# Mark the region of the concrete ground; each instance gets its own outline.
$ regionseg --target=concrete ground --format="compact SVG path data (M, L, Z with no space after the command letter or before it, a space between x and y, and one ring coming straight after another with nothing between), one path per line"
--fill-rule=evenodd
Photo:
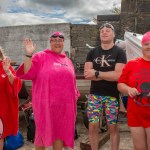
M126 119L124 120L121 121L123 122L119 122L119 126L120 136L121 137L120 142L120 149L118 150L133 150L133 146L131 138L131 135L128 127L126 123ZM89 143L88 140L88 131L85 127L83 123L83 117L81 112L78 112L77 121L77 128L79 137L76 141L75 139L75 150L79 150L81 149L80 146L81 143ZM18 149L19 150L33 150L34 148L34 147L33 143L27 141L26 134L26 124L25 119L22 113L20 113L20 130L22 133L24 137L25 145ZM109 140L99 149L102 150L109 150L110 148L110 140ZM105 135L100 133L100 136L102 140L104 139L103 137L107 135L108 137L108 133L105 133ZM51 148L47 148L47 150L52 150ZM86 150L88 149L83 149Z
M120 123L119 124L120 138L120 143L119 150L133 150L134 149L133 146L130 132L128 127L126 123L124 122ZM109 150L110 148L110 140L109 140L99 149L102 150Z

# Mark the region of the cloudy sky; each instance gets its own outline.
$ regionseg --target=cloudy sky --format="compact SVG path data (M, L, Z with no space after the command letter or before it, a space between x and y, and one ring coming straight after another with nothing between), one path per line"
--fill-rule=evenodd
M120 7L121 3L121 0L0 0L0 26L4 26L25 25L37 24L52 23L62 23L67 22L75 24L91 24L93 23L92 19L97 17L97 15L110 14L112 14L112 10L114 3L116 7Z

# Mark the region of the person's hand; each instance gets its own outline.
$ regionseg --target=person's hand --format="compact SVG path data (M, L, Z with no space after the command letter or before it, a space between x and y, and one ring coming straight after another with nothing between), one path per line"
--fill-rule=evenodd
M95 77L95 70L93 69L87 69L89 70L85 70L84 73L84 77L88 79L88 78L92 78Z
M127 89L128 93L128 95L133 98L134 97L141 94L140 93L136 88L134 88L128 87L128 91Z
M6 74L10 72L9 68L10 66L10 58L9 57L5 57L3 61L3 68Z
M33 44L32 39L26 38L24 39L25 53L27 55L32 56L32 55L34 52L36 48L36 46L37 45Z

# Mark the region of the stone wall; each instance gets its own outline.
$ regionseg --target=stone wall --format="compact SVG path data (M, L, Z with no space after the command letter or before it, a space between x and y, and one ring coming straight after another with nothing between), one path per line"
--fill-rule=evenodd
M18 26L4 27L0 27L0 46L2 46L4 48L6 55L10 57L12 61L14 61L18 64L19 64L23 61L24 55L24 50L23 41L25 37L31 38L36 45L37 48L36 51L40 51L49 47L49 36L52 32L57 31L63 31L65 35L65 44L64 51L69 51L69 53L71 48L70 41L70 24L68 23L64 23L62 24L48 24L36 25Z
M120 38L123 39L125 31L135 32L136 33L143 34L148 31L150 31L150 7L149 9L150 4L150 0L122 0L121 7L121 14L119 15L98 15L97 19L98 21L99 27L102 23L109 22L114 25L114 26L116 30L116 38Z
M148 31L150 31L150 0L122 0L121 9L121 32L128 31L129 31L142 34Z
M65 33L65 44L64 51L71 51L71 55L72 59L76 62L82 63L85 61L89 48L85 45L88 44L94 47L100 44L99 35L99 26L104 23L107 22L111 23L115 28L116 38L123 39L125 31L129 31L142 34L150 30L150 10L149 8L150 4L150 0L122 0L121 15L97 15L98 25L78 24L71 24L67 23L59 24L46 24L38 25L18 26L4 27L0 27L0 45L4 48L7 55L11 57L11 59L19 64L22 62L24 53L23 40L26 36L33 39L37 46L37 51L42 50L49 46L48 35L54 31L59 30Z
M81 24L72 24L71 27L71 41L72 51L75 51L75 60L73 61L77 62L82 63L85 61L87 53L88 53L89 49L86 45L86 44L90 44L88 45L95 47L97 44L99 40L99 36L98 27L97 25L89 25L85 24L87 25Z

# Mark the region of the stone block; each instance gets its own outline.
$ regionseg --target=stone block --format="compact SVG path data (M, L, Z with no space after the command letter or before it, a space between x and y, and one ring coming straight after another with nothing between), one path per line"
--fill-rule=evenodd
M138 12L142 13L140 12L149 13L150 13L150 1L142 1L139 6L138 8Z

